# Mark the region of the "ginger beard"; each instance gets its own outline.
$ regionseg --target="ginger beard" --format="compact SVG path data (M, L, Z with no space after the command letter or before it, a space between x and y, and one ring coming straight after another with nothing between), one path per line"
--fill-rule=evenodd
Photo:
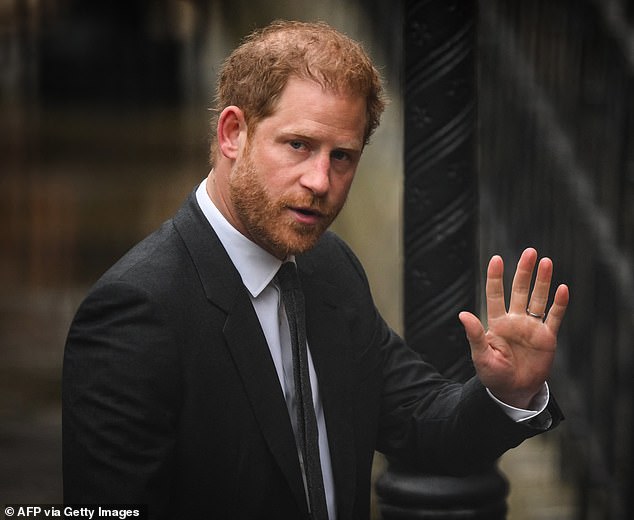
M311 192L303 195L285 196L275 199L269 193L260 173L252 159L248 140L242 157L236 161L232 169L229 187L231 200L238 218L247 232L247 237L278 258L284 259L291 255L299 254L311 249L337 216L345 203L345 197L337 204L328 203L326 199L314 196ZM307 225L296 220L289 208L302 207L317 211L322 215L316 224Z

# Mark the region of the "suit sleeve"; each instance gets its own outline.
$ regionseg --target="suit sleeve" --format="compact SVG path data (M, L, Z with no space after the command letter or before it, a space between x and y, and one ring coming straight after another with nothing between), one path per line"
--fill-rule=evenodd
M145 293L129 284L116 282L102 285L91 292L80 308L70 329L65 349L62 390L64 497L66 503L127 503L148 504L153 515L168 510L174 455L176 413L180 390L178 371L177 340L167 325L166 312Z
M433 367L423 361L392 332L386 329L382 344L384 381L379 434L379 450L402 461L412 463L426 471L462 475L477 472L487 468L506 451L517 446L526 439L555 427L563 417L552 396L546 410L539 416L541 420L547 415L548 421L514 422L489 395L476 376L462 384L444 379Z
M374 305L365 273L355 256L343 243L339 242L359 277L364 288L357 290L360 312L364 317L360 323L372 323L371 327L359 327L355 335L362 337L370 330L372 334L364 341L369 345L364 355L374 360L378 377L367 379L368 384L381 381L381 397L378 426L377 449L390 456L415 465L425 471L455 474L468 474L487 468L508 449L515 447L524 440L556 426L563 416L552 397L545 412L533 421L520 423L514 422L488 394L485 388L475 376L464 384L446 379L431 365L422 360L385 322Z

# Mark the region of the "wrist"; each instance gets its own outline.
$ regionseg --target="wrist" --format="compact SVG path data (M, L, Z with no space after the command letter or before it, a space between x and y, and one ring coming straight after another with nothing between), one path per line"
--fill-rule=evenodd
M537 396L540 395L540 391L531 392L527 393L523 392L516 392L508 393L498 392L491 389L490 392L494 397L503 403L514 408L525 410L531 410L535 409L534 403Z

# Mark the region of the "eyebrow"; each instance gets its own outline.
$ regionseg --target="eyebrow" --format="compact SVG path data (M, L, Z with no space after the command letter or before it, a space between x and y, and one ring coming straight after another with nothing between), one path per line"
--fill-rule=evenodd
M290 128L292 129L287 129L281 130L280 135L283 138L289 139L296 138L301 140L314 141L322 141L321 136L313 136L306 133L307 132ZM333 150L339 150L354 153L361 153L364 147L362 138L357 141L355 138L355 142L346 142L334 145Z

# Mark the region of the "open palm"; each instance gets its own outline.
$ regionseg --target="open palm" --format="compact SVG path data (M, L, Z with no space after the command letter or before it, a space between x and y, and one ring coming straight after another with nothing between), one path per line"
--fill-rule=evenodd
M540 260L532 293L530 289L533 272L537 261L537 252L530 247L522 253L514 276L509 307L507 311L504 297L503 278L504 265L501 257L495 256L490 260L487 272L486 292L488 327L486 331L478 318L469 312L462 312L459 316L467 335L476 372L482 383L499 399L507 404L520 408L529 408L531 400L541 389L551 370L557 343L557 335L569 301L569 293L567 285L560 285L556 290L552 306L546 311L553 269L552 261L546 257Z

